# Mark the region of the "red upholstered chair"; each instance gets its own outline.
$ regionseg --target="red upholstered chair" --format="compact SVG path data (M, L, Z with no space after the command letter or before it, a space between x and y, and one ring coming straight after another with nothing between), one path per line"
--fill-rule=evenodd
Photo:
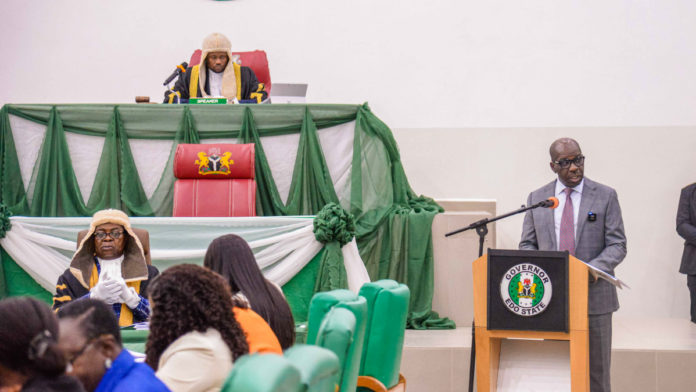
M249 52L233 52L233 55L239 55L240 59L241 65L249 67L253 70L256 75L259 82L265 84L265 89L270 95L271 88L272 86L268 60L265 51L256 50ZM192 55L189 64L190 68L199 64L201 59L202 51L198 48Z
M176 151L174 166L174 175L177 179L174 188L174 200L173 217L247 217L256 215L255 202L256 196L254 144L180 144Z

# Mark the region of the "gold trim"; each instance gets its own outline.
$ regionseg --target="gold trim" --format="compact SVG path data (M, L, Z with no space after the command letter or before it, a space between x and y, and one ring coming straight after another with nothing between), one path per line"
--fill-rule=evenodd
M177 97L181 98L180 93L178 91L174 91L174 93L171 93L169 96L168 104L172 104L173 102L174 95L179 96Z
M199 80L200 70L200 64L193 67L192 66L192 71L189 88L189 99L198 97L197 96L197 92Z
M260 104L262 103L262 99L263 95L260 93L254 93L250 94L250 96L251 99L256 99L258 104Z
M54 297L53 300L53 305L55 306L56 301L64 302L72 300L70 296L63 296L61 297Z
M133 324L133 318L134 318L132 310L128 306L126 303L122 303L120 315L119 320L119 326L123 327L128 326ZM140 280L135 282L127 282L127 285L129 288L132 287L134 288L136 293L140 295Z
M235 75L237 91L236 92L236 96L237 100L241 100L241 67L239 64L233 63L233 66Z

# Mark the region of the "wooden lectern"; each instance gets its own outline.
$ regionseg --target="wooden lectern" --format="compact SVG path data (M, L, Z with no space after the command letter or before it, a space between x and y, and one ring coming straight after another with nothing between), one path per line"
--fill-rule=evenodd
M571 388L573 392L589 392L589 343L588 320L588 268L584 263L572 256L558 252L514 251L489 250L489 253L482 256L473 263L474 304L477 390L481 392L496 392L502 339L508 338L560 340L570 341ZM503 301L500 287L491 287L489 260L494 253L501 255L514 255L530 260L548 253L553 253L557 257L566 257L567 262L566 277L564 284L565 295L563 300L565 308L560 310L565 316L565 332L532 330L529 326L534 322L536 315L525 317L510 312L508 323L513 326L517 317L525 330L516 330L516 328L498 329L489 329L489 325L494 325L489 317L506 317L500 313L492 314L489 302L498 301L498 309ZM520 282L514 282L523 290ZM499 268L495 273L500 276ZM556 302L556 308L561 306ZM558 291L554 287L554 294ZM504 278L498 277L498 281Z

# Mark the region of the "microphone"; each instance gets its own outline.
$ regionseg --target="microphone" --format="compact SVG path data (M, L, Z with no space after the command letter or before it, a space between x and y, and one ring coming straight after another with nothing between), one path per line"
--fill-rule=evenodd
M543 201L538 204L540 207L553 209L557 208L559 204L559 200L555 197L551 197Z
M183 62L182 64L178 65L176 69L165 81L163 85L166 86L175 78L180 75L181 75L182 72L185 73L188 66L188 62Z
M472 229L476 229L479 234L481 239L479 253L482 254L483 236L488 232L486 226L488 224L520 213L540 207L553 209L557 208L559 204L559 200L555 197L551 197L546 200L540 202L536 204L529 206L522 205L520 209L492 218L487 218L473 223L468 226L445 234L445 238L455 234Z

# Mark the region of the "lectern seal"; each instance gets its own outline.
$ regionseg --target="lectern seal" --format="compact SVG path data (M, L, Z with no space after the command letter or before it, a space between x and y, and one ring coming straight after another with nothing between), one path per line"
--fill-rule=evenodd
M507 271L501 280L500 291L502 300L505 304L507 309L516 314L527 317L536 315L542 313L548 306L551 300L552 294L552 286L550 277L544 270L533 264L526 263L516 265Z

